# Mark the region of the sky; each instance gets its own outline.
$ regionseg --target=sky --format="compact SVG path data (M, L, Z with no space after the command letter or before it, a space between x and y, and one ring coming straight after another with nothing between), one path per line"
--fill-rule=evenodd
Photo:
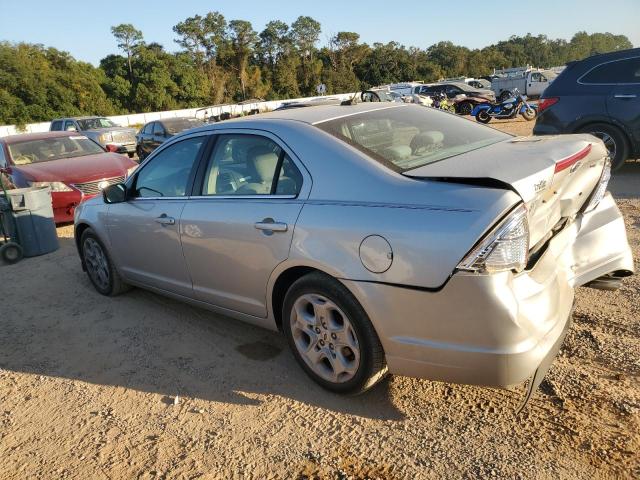
M640 46L640 0L450 0L444 1L422 0L401 2L370 0L358 2L354 1L255 0L108 0L104 1L44 0L0 0L0 41L39 43L69 52L76 58L97 65L102 57L118 51L109 27L122 23L130 23L143 32L145 41L161 43L167 50L176 51L172 26L188 17L217 10L228 19L248 19L259 33L268 21L279 18L289 24L301 15L309 15L322 24L321 44L325 44L328 38L340 31L353 31L361 34L361 40L368 43L396 41L404 45L425 48L434 43L447 40L471 48L480 48L515 35L544 34L551 38L570 38L576 31L607 32L626 35L635 46Z

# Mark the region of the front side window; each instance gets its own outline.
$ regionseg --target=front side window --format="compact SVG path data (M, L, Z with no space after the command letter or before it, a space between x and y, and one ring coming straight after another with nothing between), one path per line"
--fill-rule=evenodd
M511 138L509 135L433 109L406 105L401 105L361 113L318 123L315 126L356 148L391 169L400 172L416 168L496 143Z
M104 153L103 149L93 141L82 135L76 135L35 140L28 140L8 145L9 154L12 160L15 165L24 165L57 160L65 158L79 157Z
M219 135L211 155L204 178L202 190L202 195L297 195L302 183L302 176L293 162L279 145L268 138L256 135L242 134Z
M153 130L153 128L154 122L147 124L143 129L142 133L148 135L152 134Z
M73 121L66 121L65 123L64 130L67 131L76 131L77 129Z
M581 77L580 82L587 84L640 84L640 57L633 58L608 62L596 67Z
M135 179L134 196L142 198L156 197L177 197L186 196L190 175L206 137L200 136L183 140L169 146L161 151L151 159L142 168Z

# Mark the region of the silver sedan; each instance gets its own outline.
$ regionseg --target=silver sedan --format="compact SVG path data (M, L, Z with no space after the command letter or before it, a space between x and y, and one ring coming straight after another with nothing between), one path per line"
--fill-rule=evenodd
M83 267L98 292L114 296L135 285L285 334L298 363L312 379L332 391L347 393L363 392L389 373L468 384L506 386L531 380L528 385L537 386L560 347L570 322L575 287L585 285L614 290L634 268L622 216L606 189L610 171L606 149L600 140L588 135L517 138L434 109L406 104L365 104L294 109L220 123L185 132L159 147L124 183L107 187L103 196L86 202L76 209L75 236Z

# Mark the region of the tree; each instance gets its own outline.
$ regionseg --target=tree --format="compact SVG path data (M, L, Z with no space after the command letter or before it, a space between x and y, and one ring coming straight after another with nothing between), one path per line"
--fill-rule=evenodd
M321 24L309 16L300 16L291 24L291 37L296 48L301 56L302 64L301 62L302 70L301 80L305 93L310 93L314 91L316 76L317 66L314 65L314 56L315 46L318 42L321 31Z
M133 82L132 58L136 48L143 42L143 36L141 31L136 29L132 24L121 24L116 26L111 27L111 32L114 36L116 38L118 47L125 52L127 56L130 82Z
M233 20L229 22L230 38L235 61L235 66L237 70L242 92L242 99L246 99L247 70L249 57L252 53L258 38L257 33L254 31L250 22L242 20Z

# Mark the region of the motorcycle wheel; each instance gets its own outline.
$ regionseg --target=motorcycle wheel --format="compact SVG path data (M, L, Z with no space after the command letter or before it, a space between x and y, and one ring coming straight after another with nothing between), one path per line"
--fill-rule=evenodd
M491 117L487 112L486 110L481 110L483 111L478 112L475 117L478 122L485 124L489 123L491 121Z
M535 119L536 117L536 110L532 108L530 109L528 109L521 113L522 116L525 120L530 121Z
M468 102L463 102L457 105L457 113L460 115L470 115L473 109L472 103Z

